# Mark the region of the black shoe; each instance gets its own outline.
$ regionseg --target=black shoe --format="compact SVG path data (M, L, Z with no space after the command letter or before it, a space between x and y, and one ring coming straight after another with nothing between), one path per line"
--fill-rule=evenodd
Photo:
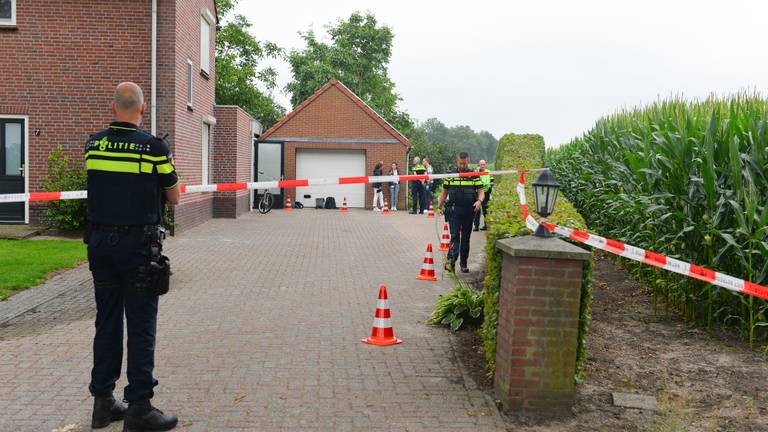
M482 231L486 231L487 229L487 225L483 225L480 229Z
M466 273L470 272L469 271L467 264L468 263L460 263L460 266L461 272Z
M172 414L166 414L151 405L149 400L144 400L130 403L125 418L123 432L169 431L177 425L178 421L177 417Z
M107 427L111 422L121 420L125 417L128 406L122 402L118 401L111 395L108 397L95 397L92 418L92 427L94 429Z
M479 232L479 228L478 226L474 226L473 231L477 232L478 230Z
M409 214L416 214L416 212L414 211L409 211Z

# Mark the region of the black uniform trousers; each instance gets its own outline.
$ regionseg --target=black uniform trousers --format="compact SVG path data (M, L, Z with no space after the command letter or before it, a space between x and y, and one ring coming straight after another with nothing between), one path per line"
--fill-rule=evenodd
M487 225L487 219L485 219L487 216L487 210L491 192L490 190L485 192L483 201L482 202L482 215L484 219L484 225ZM474 216L474 226L479 228L480 220L480 212L476 212Z
M149 263L149 251L142 226L118 229L94 229L88 239L88 250L89 266L93 276L97 311L95 325L96 329L93 346L94 362L89 390L93 396L107 396L111 394L120 375L123 352L123 313L127 323L127 372L128 384L124 391L124 399L129 402L151 399L154 394L153 389L158 383L153 377L158 298L154 293L136 291L135 282L138 267Z
M418 206L419 208L418 214L425 210L424 203L426 197L424 184L420 181L411 181L411 186L413 201L412 210L415 214L417 211Z
M449 227L451 236L449 250L447 256L449 260L454 261L459 259L461 265L466 265L468 258L470 247L470 239L472 232L472 226L475 214L473 206L460 206L456 205L449 219Z

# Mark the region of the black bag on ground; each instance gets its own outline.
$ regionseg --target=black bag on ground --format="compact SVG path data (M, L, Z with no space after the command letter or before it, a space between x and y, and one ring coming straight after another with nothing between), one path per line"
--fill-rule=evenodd
M337 209L337 207L335 203L335 198L333 197L327 197L325 200L325 204L324 208L327 209Z

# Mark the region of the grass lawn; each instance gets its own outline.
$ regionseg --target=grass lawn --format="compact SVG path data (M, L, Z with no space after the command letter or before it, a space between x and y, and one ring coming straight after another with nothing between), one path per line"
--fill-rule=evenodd
M86 245L81 241L57 240L0 240L0 300L6 300L11 292L21 290L42 283L50 272L60 269L74 267L77 263L87 260Z

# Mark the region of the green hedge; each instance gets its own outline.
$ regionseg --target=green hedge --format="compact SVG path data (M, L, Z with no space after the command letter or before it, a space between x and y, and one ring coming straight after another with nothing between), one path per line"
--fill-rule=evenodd
M487 267L484 285L484 320L481 330L489 373L493 374L495 370L496 336L498 325L498 308L502 255L495 246L497 241L504 238L522 236L531 234L523 222L516 191L517 175L497 176L489 207L487 239L486 244ZM532 169L544 166L545 149L543 137L533 134L518 135L514 134L506 134L500 139L496 157L496 169ZM591 296L591 261L586 261L582 286L576 381L583 379L583 363L586 357L586 339L590 324ZM584 220L564 197L559 197L555 212L549 220L576 229L585 229ZM529 203L533 203L530 186L536 174L530 174L526 182Z

